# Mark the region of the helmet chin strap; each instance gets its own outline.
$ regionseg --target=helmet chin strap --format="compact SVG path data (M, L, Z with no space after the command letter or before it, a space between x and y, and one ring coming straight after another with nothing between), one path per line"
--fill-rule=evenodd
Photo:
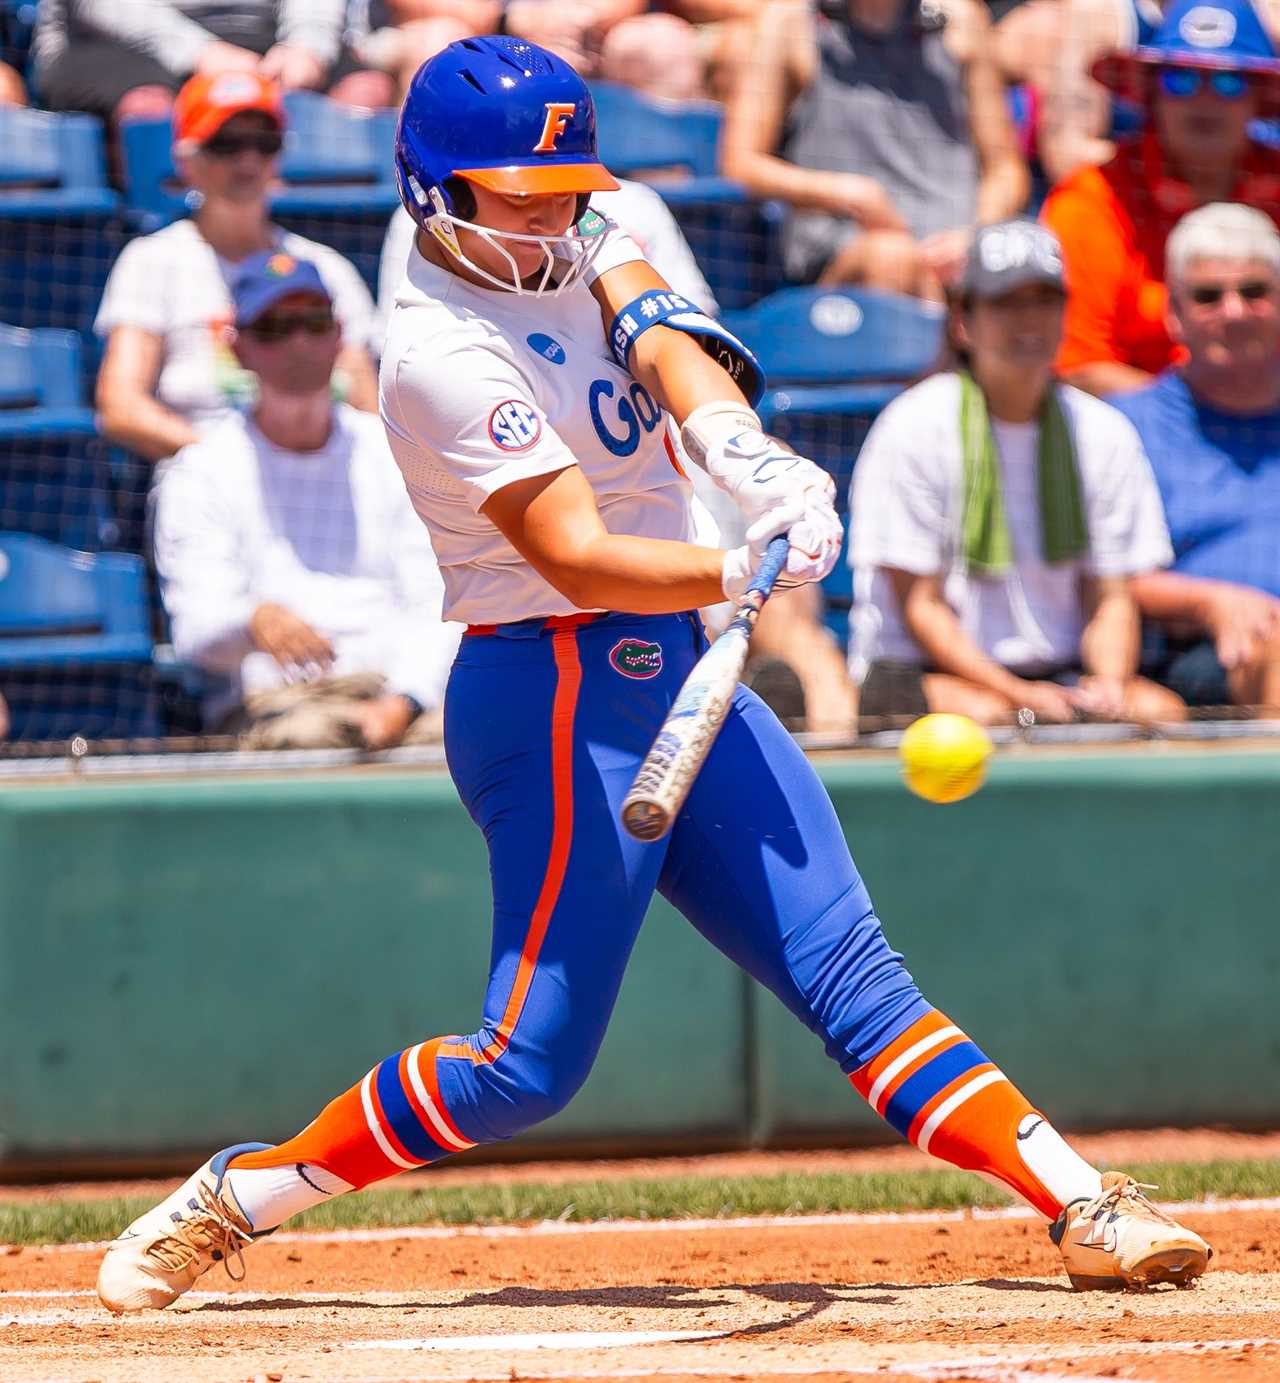
M571 232L557 236L545 236L496 230L458 217L448 210L439 189L431 187L429 196L433 212L426 219L426 226L447 252L470 272L496 288L524 296L560 296L580 278L601 248L604 238L582 239ZM457 236L457 228L463 228L476 234L506 261L510 276L504 279L480 266L463 251ZM543 255L543 265L535 286L528 287L520 275L519 265L503 241L539 245ZM559 280L552 276L558 271L562 274Z

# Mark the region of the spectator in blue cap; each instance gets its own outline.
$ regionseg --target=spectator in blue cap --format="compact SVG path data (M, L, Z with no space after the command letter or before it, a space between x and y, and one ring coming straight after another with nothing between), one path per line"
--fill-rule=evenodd
M1042 217L1059 238L1073 287L1057 369L1069 383L1101 395L1141 388L1178 358L1166 326L1165 243L1176 221L1188 211L1211 202L1232 201L1255 206L1280 223L1280 183L1274 151L1253 141L1255 120L1280 118L1280 60L1255 8L1248 0L1179 0L1169 8L1151 45L1101 59L1093 73L1105 85L1146 111L1146 129L1102 168L1081 167L1050 193Z
M156 490L155 560L177 655L218 676L204 708L207 729L242 732L246 748L384 748L435 737L445 680L460 631L440 620L443 586L426 531L415 516L377 416L332 401L329 380L342 342L330 295L314 263L272 250L247 259L232 286L235 358L259 380L258 399L250 413L232 413L163 468Z

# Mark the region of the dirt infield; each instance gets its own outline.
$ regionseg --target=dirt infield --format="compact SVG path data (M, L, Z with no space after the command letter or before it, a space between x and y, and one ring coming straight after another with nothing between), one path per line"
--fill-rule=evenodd
M1216 1245L1215 1268L1195 1290L1116 1295L1071 1293L1040 1222L1005 1212L798 1218L790 1220L533 1226L277 1236L252 1248L243 1286L217 1276L171 1311L112 1320L91 1291L99 1251L91 1246L28 1249L0 1255L0 1378L6 1383L307 1383L460 1383L464 1380L574 1379L733 1380L801 1379L816 1383L873 1375L887 1383L1060 1383L1123 1379L1154 1383L1259 1383L1280 1378L1280 1204L1184 1207L1178 1213Z

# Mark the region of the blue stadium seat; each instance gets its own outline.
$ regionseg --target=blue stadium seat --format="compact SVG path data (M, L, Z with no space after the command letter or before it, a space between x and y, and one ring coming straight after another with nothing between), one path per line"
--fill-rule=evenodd
M777 292L746 311L725 314L725 323L758 353L771 386L757 409L766 429L827 470L837 483L837 511L847 520L848 490L856 457L873 420L910 379L926 370L938 355L942 344L943 311L931 305L885 293L849 289L790 288ZM852 600L851 575L846 564L847 549L823 585L829 627L843 645L847 640L847 619Z
M617 176L645 178L660 193L676 217L721 307L740 308L778 287L781 281L776 235L782 212L776 205L753 202L740 184L718 175L718 146L723 112L715 102L660 102L619 84L600 82L592 84L602 162Z
M107 274L124 238L119 196L108 187L101 125L89 115L61 115L26 109L0 108L0 320L24 327L64 327L80 332L89 346L83 361L86 381L98 359L90 329Z
M22 330L0 324L0 529L19 530L74 547L96 549L115 544L120 532L111 511L111 485L91 409L81 405L80 342L74 333L57 329Z
M839 288L795 287L782 289L745 310L724 314L725 324L756 350L771 384L830 385L857 382L909 379L930 366L941 346L943 313L940 308L906 297L874 291Z
M0 106L0 216L6 219L35 219L57 216L110 215L119 205L118 195L107 186L102 127L93 116L78 114L58 114L26 108Z
M25 330L0 323L0 439L76 431L93 432L93 411L81 404L80 341L74 332L57 329Z
M89 554L54 545L27 534L0 532L0 687L9 705L14 739L49 740L80 734L92 739L153 737L160 732L151 668L152 642L148 629L145 565L140 558L124 554Z
M77 552L24 533L0 532L0 668L8 669L36 664L48 666L106 662L151 662L152 647L148 626L145 563L131 554Z

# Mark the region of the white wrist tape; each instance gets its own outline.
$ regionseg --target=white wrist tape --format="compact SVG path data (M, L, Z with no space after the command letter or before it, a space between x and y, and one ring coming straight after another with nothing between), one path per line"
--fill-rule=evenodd
M758 433L763 441L763 429L758 415L744 404L725 400L720 400L701 405L688 416L681 429L681 442L685 451L693 461L714 475L708 462L710 456L713 463L724 451L727 444L744 431Z

